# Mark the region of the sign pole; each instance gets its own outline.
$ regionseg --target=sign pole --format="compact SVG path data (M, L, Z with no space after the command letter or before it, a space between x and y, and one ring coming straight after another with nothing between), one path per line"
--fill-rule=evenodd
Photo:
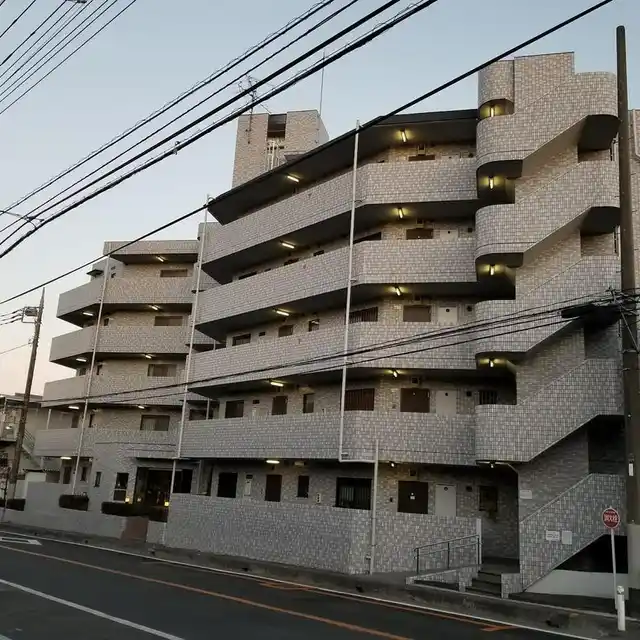
M612 561L613 583L614 604L617 611L618 606L617 591L617 568L616 559L615 542L615 538L614 529L610 528L611 551L612 555Z
M609 530L611 543L612 565L614 603L615 609L618 610L618 596L617 573L617 569L615 543L615 530L619 527L620 521L620 515L618 511L612 507L609 507L602 512L602 521L605 527Z

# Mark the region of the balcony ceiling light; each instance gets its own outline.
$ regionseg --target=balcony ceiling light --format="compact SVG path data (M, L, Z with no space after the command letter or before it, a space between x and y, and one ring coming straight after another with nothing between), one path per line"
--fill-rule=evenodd
M401 296L402 294L402 292L399 286L395 286L394 288L394 292L395 292L397 296Z
M397 213L398 219L402 220L403 219L405 214L404 213L403 207L397 207Z
M160 307L152 304L153 305L149 305L150 308L155 311L159 311L160 309Z
M400 135L403 143L406 143L407 141L407 137L405 129L401 129L400 131Z
M268 383L272 386L280 388L284 387L284 383L279 381L271 381Z
M93 317L94 315L95 314L91 311L84 311L83 310L82 315L89 317Z
M67 407L71 410L78 410L81 408L77 405L70 405Z
M494 177L489 177L488 182L489 189L494 189L495 184Z
M152 359L154 356L150 354L144 354L144 357L147 359Z
M143 405L137 405L137 408L141 410L145 410L143 409L147 408Z
M81 363L85 363L87 362L87 358L83 357L79 357L75 358L76 361Z
M276 308L275 313L284 317L289 317L290 315L291 314L287 311L282 309L277 309Z
M267 459L266 462L267 464L274 465L280 464L280 461L275 459Z
M67 461L71 460L71 457L69 456L62 456L61 455L60 460Z
M296 176L291 174L287 174L286 178L295 183L299 183L301 179Z
M398 378L399 374L397 370L393 369L391 372L394 378Z
M156 258L159 262L163 263L166 262L166 258L165 258L161 256L156 256Z
M281 240L280 243L284 248L291 249L295 249L295 245L290 242L285 241Z
M496 272L496 269L495 265L490 265L489 268L489 274L490 276L494 276Z

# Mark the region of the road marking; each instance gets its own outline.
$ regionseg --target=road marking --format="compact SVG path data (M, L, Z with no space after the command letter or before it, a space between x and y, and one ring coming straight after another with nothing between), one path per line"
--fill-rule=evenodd
M367 595L354 594L325 587L312 586L276 578L268 578L270 582L306 587L311 591L336 597L350 598L355 600L424 614L474 624L482 623L482 626L506 626L504 620L463 613L457 613L434 607L409 603L402 603L393 600ZM227 575L246 580L265 580L264 577L227 569L216 568L164 558L160 558L134 552L67 540L41 535L40 539L59 544L84 548L143 559L150 559L158 562L216 574ZM553 636L569 638L576 640L593 640L590 637L518 623L512 623L511 628L531 631ZM586 614L584 610L560 607L552 605L544 605L545 608L582 615ZM615 620L615 614L600 613L601 617ZM526 603L533 608L539 605L533 602ZM26 537L28 534L13 533L13 535Z
M500 625L496 625L492 626L488 626L481 630L487 632L493 632L509 630L513 629L513 627L512 626Z
M308 587L302 587L291 585L285 585L271 582L267 581L262 581L257 584L265 587L278 590L287 591L308 591L313 590Z
M28 538L20 538L12 536L0 536L0 543L23 544L39 546L43 546L41 542L37 540ZM0 640L3 640L2 636L0 636Z
M83 612L114 622L118 624L139 630L151 635L168 640L184 640L172 634L167 633L114 616L105 613L100 611L35 590L0 578L0 583L15 589ZM11 640L3 636L0 636L0 640ZM20 551L24 553L31 553L29 552Z
M240 597L198 588L182 584L139 575L60 557L8 547L2 547L9 551L53 560L68 564L89 568L146 582L180 589L190 592L213 597L250 606L257 608L326 624L331 626L374 636L388 640L412 640L406 637L323 617L274 606ZM6 584L69 606L132 626L136 624L111 617L106 614L35 591L0 579L0 583ZM182 640L182 639L160 632L149 630L160 637L170 640ZM136 628L145 629L137 625Z

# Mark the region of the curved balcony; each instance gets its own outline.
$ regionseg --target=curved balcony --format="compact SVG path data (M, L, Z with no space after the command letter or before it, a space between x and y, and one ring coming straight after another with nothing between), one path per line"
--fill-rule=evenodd
M337 412L197 421L189 422L184 433L182 456L189 457L264 459L272 457L279 459L338 459L339 412ZM463 415L449 416L430 414L361 411L345 413L344 441L343 454L350 459L372 459L374 437L378 434L380 459L409 463L475 465L474 450L474 416Z
M164 305L172 307L188 308L192 303L191 277L179 278L134 278L130 279L117 277L108 280L105 295L105 308L142 308L151 304L160 306ZM103 283L101 278L97 278L86 284L61 294L58 305L57 317L71 322L78 323L88 318L81 316L82 311L99 305L102 294Z
M581 162L573 165L566 171L551 181L542 185L515 204L498 204L479 209L476 215L476 259L491 263L504 262L511 266L520 266L527 252L540 252L558 240L558 236L563 232L579 228L588 232L601 233L613 231L619 219L619 200L616 162Z
M489 301L481 301L475 305L476 322L489 322L504 318L504 326L498 326L490 332L496 334L505 332L505 326L519 331L508 335L490 335L477 341L474 346L476 354L525 354L567 327L572 321L561 322L560 310L571 303L566 301L577 300L580 296L601 295L610 287L619 288L619 256L610 256L588 256L584 257L560 273L556 274L535 287L519 294L516 280L517 299L510 301L501 300ZM522 316L532 313L554 311L548 315L533 317L527 320L505 317L515 315ZM556 322L550 326L540 326Z
M188 350L189 330L186 326L175 327L113 326L100 326L96 353L103 357L108 356L148 353L162 355L186 355ZM51 346L50 361L56 363L62 364L79 356L86 356L92 353L96 332L99 327L92 326L53 338Z
M82 449L82 456L92 457L99 454L102 447L120 447L126 450L129 457L141 457L165 458L174 456L177 439L177 431L158 432L133 430L86 429ZM39 431L35 434L34 455L47 457L76 456L80 438L80 429L54 429Z
M316 245L333 239L349 231L349 216L352 194L352 174L349 172L310 187L292 196L216 229L214 239L204 250L204 268L221 282L229 282L232 273L249 266L281 257L284 250L278 241L284 237L297 246ZM410 205L406 211L417 217L435 218L447 215L472 215L476 203L475 162L474 158L456 158L421 162L399 162L366 164L358 169L356 225L359 231L397 219L397 204Z
M131 405L168 406L175 406L182 404L182 394L179 389L182 382L182 377L171 377L153 378L139 375L117 376L100 375L93 377L90 392L90 401L92 405L103 405L114 404L122 406ZM88 375L47 382L44 387L43 396L43 406L53 406L75 404L82 403L86 393ZM153 387L162 387L166 385L176 385L178 386L154 390ZM143 391L134 391L137 389L146 389Z
M271 339L195 355L192 363L193 379L203 379L211 376L213 372L224 372L225 377L216 377L215 381L194 385L192 389L220 387L248 387L251 383L276 378L285 380L291 377L302 376L310 384L315 372L322 372L323 379L327 379L330 370L339 371L341 367L344 332L344 327L333 327L312 332L302 332L291 336ZM417 326L393 325L374 322L350 325L349 351L355 350L390 341L409 339L418 335L424 336L424 344L434 349L421 353L403 355L401 352L417 348L423 343L389 347L376 352L380 357L371 361L372 353L354 355L349 361L355 364L349 368L356 370L358 361L362 361L361 368L374 368L441 371L446 370L475 370L474 349L470 343L448 346L452 337L429 338L428 334L439 330L456 328L451 326L439 326L431 323ZM314 363L307 362L317 358L323 359ZM306 362L297 366L295 362Z
M502 60L482 69L478 74L478 105L481 106L492 101L505 100L514 101L514 60Z
M484 405L476 407L476 459L481 460L496 460L510 462L527 462L540 454L598 416L616 416L621 414L622 401L619 365L615 359L587 359L580 365L556 379L516 405Z
M321 308L336 308L345 304L348 261L348 246L340 249L221 286L202 293L200 298L197 319L199 329L208 335L223 335L230 331L274 320L274 308L285 308L292 313L312 313ZM353 304L392 294L396 284L408 294L435 295L467 295L475 293L477 288L475 265L473 259L474 239L455 240L385 241L362 242L354 247L353 275Z
M553 141L561 137L565 147L574 143L584 150L600 150L608 148L618 131L616 76L610 73L580 73L556 86L547 93L528 103L520 104L516 95L515 114L483 119L477 125L477 168L483 172L503 173L511 177L518 177L523 169L523 163L536 152L543 149Z

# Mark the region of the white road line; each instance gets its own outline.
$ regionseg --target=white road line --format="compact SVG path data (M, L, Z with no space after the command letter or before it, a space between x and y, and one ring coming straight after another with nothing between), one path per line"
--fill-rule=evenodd
M0 583L15 589L56 603L65 606L114 622L118 624L142 631L148 634L167 640L184 640L177 636L167 633L114 616L105 613L88 607L47 594L0 578ZM0 635L0 640L10 640L10 639Z
M307 588L314 592L347 596L358 600L384 604L397 605L410 609L421 610L440 614L453 615L460 618L485 622L489 625L500 626L505 625L520 629L533 631L553 636L569 638L576 640L593 640L593 636L584 636L522 624L509 620L502 620L445 609L372 596L296 582L266 576L211 567L138 553L44 536L37 536L42 540L138 558L217 574L228 575L244 579L259 580L267 580L274 583L291 586ZM577 609L559 607L552 605L543 606L560 612L580 614L593 613ZM616 616L612 614L601 613L601 617L615 620ZM538 603L528 602L526 604L535 608ZM12 535L27 537L27 534L12 533ZM486 599L493 599L489 595Z

